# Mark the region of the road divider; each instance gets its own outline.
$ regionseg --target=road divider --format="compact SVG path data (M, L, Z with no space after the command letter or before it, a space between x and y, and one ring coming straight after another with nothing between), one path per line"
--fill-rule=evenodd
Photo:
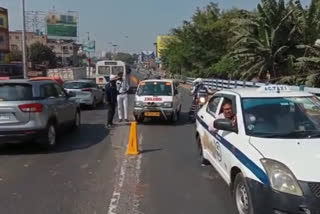
M126 154L129 155L137 155L139 154L138 141L137 124L137 122L132 122L131 125L129 139L128 146Z

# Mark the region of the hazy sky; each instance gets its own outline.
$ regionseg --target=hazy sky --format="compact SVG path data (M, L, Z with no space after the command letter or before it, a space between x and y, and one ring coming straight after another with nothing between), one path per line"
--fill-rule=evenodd
M119 44L121 51L139 52L143 50L153 50L153 44L158 34L166 34L172 28L181 24L183 20L189 19L192 15L197 7L202 7L212 1L209 0L25 0L26 4L26 10L31 11L46 11L51 10L54 6L57 11L64 12L70 10L80 12L80 41L86 37L86 32L90 32L92 38L97 39L97 51L106 50L110 50L110 43ZM10 30L17 30L21 29L21 9L20 4L21 0L0 0L0 6L7 8L9 11L9 18ZM249 9L255 8L259 0L216 0L221 8L226 9L234 7ZM309 3L311 0L302 0L303 3Z

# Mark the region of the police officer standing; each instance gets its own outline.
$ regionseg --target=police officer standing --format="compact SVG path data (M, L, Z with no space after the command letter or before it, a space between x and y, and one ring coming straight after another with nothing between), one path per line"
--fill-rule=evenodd
M118 110L119 122L123 122L123 118L126 122L129 122L128 117L128 99L129 85L125 77L121 74L118 81L117 82L117 89L119 93L117 98L118 106Z
M115 114L117 102L118 92L116 82L118 80L118 76L116 75L111 75L110 80L111 81L107 84L105 88L106 102L108 110L108 116L107 127L110 128L112 127L113 123L113 119Z

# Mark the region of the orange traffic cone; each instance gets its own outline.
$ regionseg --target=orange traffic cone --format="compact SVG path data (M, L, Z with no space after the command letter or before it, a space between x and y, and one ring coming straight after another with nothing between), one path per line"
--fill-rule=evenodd
M132 122L131 124L129 140L128 146L126 154L129 155L137 155L139 154L138 143L137 127L137 123L136 122Z

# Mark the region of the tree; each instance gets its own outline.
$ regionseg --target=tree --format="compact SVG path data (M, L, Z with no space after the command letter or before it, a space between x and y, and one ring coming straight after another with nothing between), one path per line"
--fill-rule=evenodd
M32 64L32 66L39 65L46 65L50 67L55 67L57 63L57 58L55 54L49 47L44 45L39 42L37 42L33 44L28 48L28 55L29 59Z
M14 50L10 52L9 55L9 61L12 62L21 62L22 60L22 52L18 50Z
M138 60L138 55L134 54L135 55L128 54L130 53L124 53L120 52L116 54L114 58L115 60L119 60L125 62L125 63L130 65L134 64L134 62Z

